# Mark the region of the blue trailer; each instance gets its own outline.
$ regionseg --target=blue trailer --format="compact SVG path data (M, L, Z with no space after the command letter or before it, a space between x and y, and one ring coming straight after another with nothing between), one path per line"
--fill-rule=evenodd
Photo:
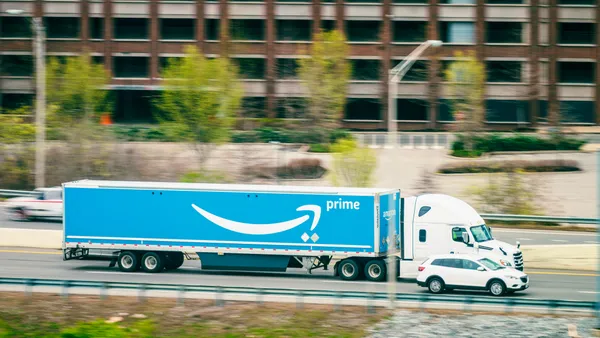
M114 255L110 266L118 265L120 271L129 272L140 270L151 273L176 269L181 266L189 253L197 253L202 269L223 270L283 271L291 267L308 269L327 268L334 257L337 262L333 269L342 279L353 280L363 275L371 281L385 280L388 226L392 216L399 215L400 191L387 189L218 184L203 184L82 180L63 184L64 211L63 216L64 238L63 242L64 260L78 259L89 255L90 250L108 250Z

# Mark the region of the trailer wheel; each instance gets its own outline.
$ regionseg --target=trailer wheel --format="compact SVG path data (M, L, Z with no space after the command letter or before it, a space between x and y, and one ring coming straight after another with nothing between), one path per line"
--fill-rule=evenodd
M160 272L164 267L164 260L162 256L157 253L153 252L148 252L143 255L141 264L142 270L149 273L153 273Z
M349 258L342 261L340 263L338 267L338 272L342 280L355 280L359 277L360 269L358 263L354 260Z
M381 260L370 260L365 266L364 273L367 279L366 280L379 282L384 280L386 276L386 268L385 263Z
M121 252L118 257L118 261L117 261L120 271L125 272L134 272L138 270L140 265L138 257L136 254L130 251L124 251L126 252Z
M165 269L168 270L174 270L182 266L184 262L185 259L183 253L179 252L170 252L165 255L166 259L165 260Z

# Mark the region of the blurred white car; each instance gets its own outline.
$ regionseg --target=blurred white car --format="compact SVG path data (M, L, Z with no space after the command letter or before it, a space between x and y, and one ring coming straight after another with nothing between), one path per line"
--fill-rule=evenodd
M511 293L515 291L524 290L529 287L529 277L524 273L511 267L506 267L484 256L472 254L447 254L432 256L419 266L418 271L417 282L419 286L426 287L433 293L441 293L445 290L461 289L482 290L488 290L493 296L501 296L507 293Z
M54 219L58 220L62 219L63 213L62 187L52 187L50 188L42 188L34 190L36 194L30 197L20 197L8 199L5 204L5 208L8 213L11 220L26 221L36 219Z

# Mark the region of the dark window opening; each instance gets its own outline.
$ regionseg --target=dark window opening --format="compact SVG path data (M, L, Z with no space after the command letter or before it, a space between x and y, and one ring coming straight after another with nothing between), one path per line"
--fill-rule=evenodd
M350 60L352 73L350 78L353 80L357 80L376 81L380 79L380 60L353 59Z
M522 74L522 63L519 61L486 61L487 75L487 82L508 82L513 83L522 82L521 76Z
M277 79L298 79L298 74L299 65L297 59L289 58L276 58L276 63Z
M141 18L115 18L113 22L114 22L114 39L148 39L149 33L149 19Z
M596 35L595 33L596 27L594 23L558 23L558 44L596 44Z
M380 3L383 1L381 0L343 0L347 3Z
M351 42L378 42L379 40L380 29L381 21L357 21L352 20L346 21L347 39Z
M265 20L257 19L234 19L229 21L230 36L231 40L250 41L261 41L265 40Z
M220 39L220 23L219 19L205 19L205 40L216 41Z
M440 39L445 43L449 43L470 44L475 43L475 26L473 22L440 22L438 28L439 26Z
M114 65L114 76L117 78L149 78L149 65L150 57L114 57L113 61Z
M467 230L465 228L455 227L452 230L452 240L456 242L463 242L463 232L467 232Z
M450 122L454 120L452 108L452 104L451 100L445 99L440 99L438 102L438 121Z
M246 79L264 79L266 71L266 60L263 58L237 58L233 60L238 64L239 71L241 78Z
M92 64L99 65L103 65L104 63L104 57L102 56L92 56Z
M501 4L499 5L506 4L522 4L524 3L523 0L486 0L486 3L489 4Z
M595 68L593 62L558 62L558 75L559 83L572 83L593 84L595 81Z
M426 40L427 30L427 22L417 21L393 21L393 42L413 42L420 43Z
M426 0L392 0L393 3L406 4L419 4L428 3L428 1Z
M0 95L2 95L1 105L2 112L8 113L12 110L18 109L24 107L33 107L34 94L14 93L5 93Z
M155 122L153 115L153 107L152 102L160 93L156 91L134 90L115 90L111 92L115 102L113 116L114 121L118 123L148 123Z
M33 76L34 72L34 61L32 55L0 55L0 75L5 76L26 77Z
M32 19L29 17L20 17L0 16L0 37L11 38L28 38L32 37L32 33L30 21Z
M267 117L267 103L265 97L244 97L241 104L240 111L240 116L247 118L262 118Z
M595 101L560 101L560 110L561 122L566 123L595 123Z
M160 21L160 39L165 40L195 40L195 19L179 19L161 18Z
M486 43L523 43L522 34L523 28L523 24L519 22L486 22Z
M312 34L312 20L276 20L276 25L277 41L312 41L311 33Z
M419 229L419 242L426 242L426 230L421 229L420 231Z
M381 113L382 105L380 99L374 98L348 98L347 101L345 111L345 119L350 120L360 120L377 121L381 120Z
M476 1L474 0L440 0L440 3L444 4L461 5L472 5L476 4Z
M427 60L416 60L413 64L402 78L401 81L425 82L428 80L428 64L429 64ZM392 60L392 66L394 67L400 64L403 60Z
M336 21L334 20L322 20L321 23L321 27L324 32L330 32L336 29Z
M397 112L398 120L419 121L428 121L428 102L424 100L414 99L397 99L396 108Z
M46 37L50 39L57 38L80 38L80 19L76 17L45 17L44 22L46 30Z
M503 100L486 100L485 104L486 110L486 120L492 122L525 122L529 121L529 101Z
M168 67L176 61L180 61L178 60L182 58L180 57L159 57L159 72L162 76L167 67Z
M419 211L418 216L421 217L428 213L431 209L431 207L429 206L424 206L419 209Z
M104 39L104 18L92 17L91 16L89 23L90 35L90 39L94 39L99 40Z
M558 4L561 5L594 5L596 4L596 0L558 0Z
M297 97L287 97L285 98L279 98L277 101L277 117L280 118L296 119L300 119L305 117L305 112L307 108L307 101L305 98Z

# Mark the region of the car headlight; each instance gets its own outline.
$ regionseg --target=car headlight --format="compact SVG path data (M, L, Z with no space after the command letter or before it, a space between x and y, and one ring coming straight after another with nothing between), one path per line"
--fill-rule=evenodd
M513 266L512 265L511 263L505 260L500 259L502 260L500 260L501 265L509 267Z
M515 276L509 275L505 275L506 278L511 279L518 280L519 278Z

